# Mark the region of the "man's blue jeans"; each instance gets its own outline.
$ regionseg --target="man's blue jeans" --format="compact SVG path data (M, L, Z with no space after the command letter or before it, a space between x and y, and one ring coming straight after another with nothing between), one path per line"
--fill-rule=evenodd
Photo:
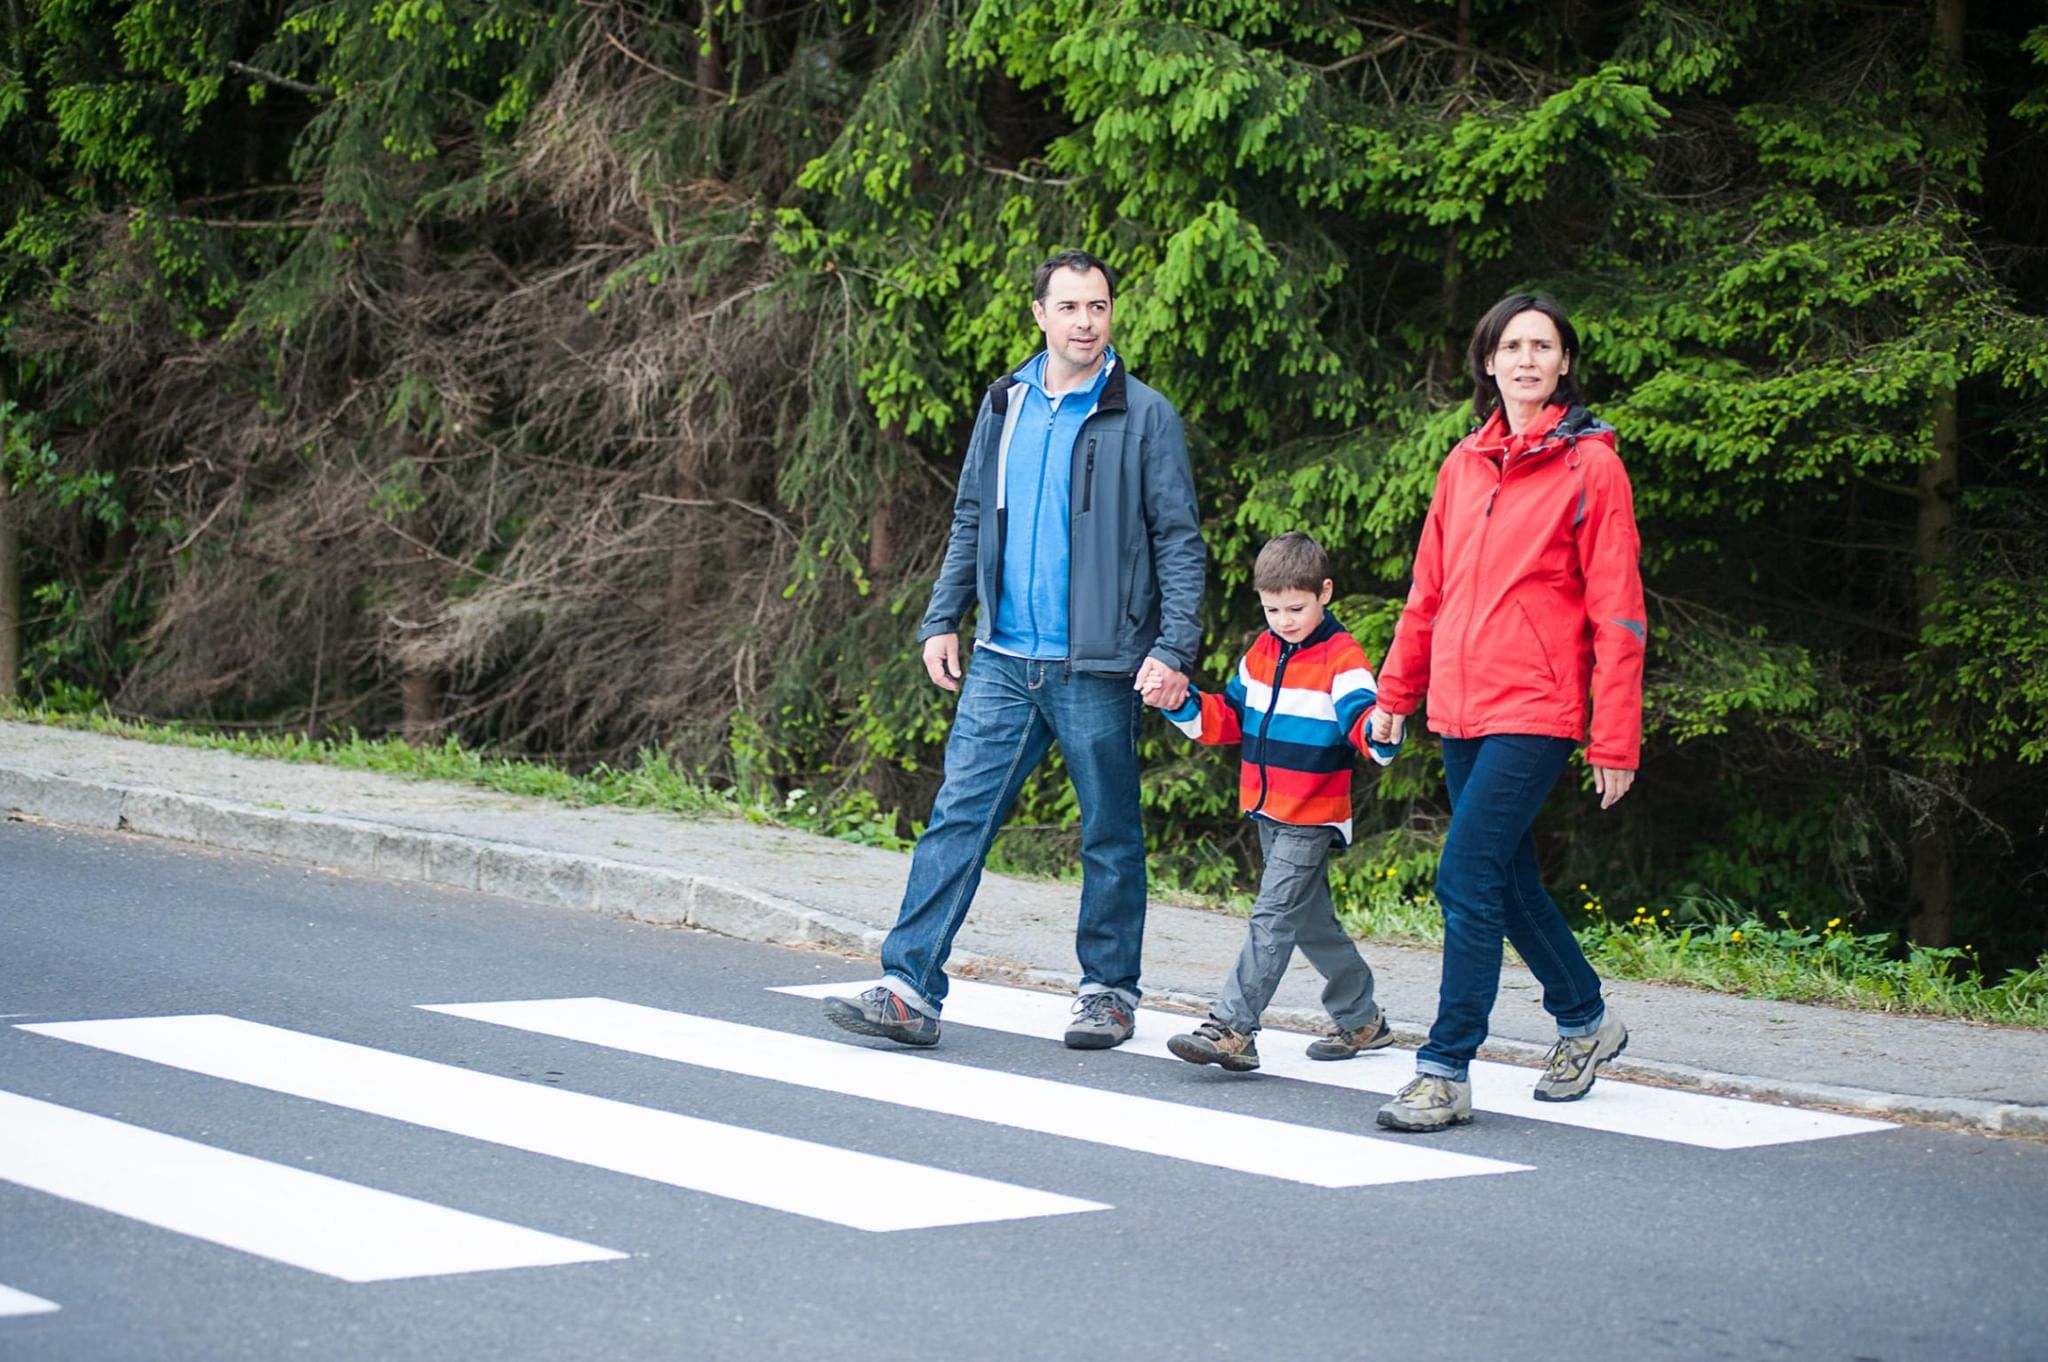
M881 946L884 974L908 987L936 1011L949 988L943 966L974 896L992 843L1027 778L1056 739L1074 787L1080 812L1082 881L1076 943L1083 993L1110 990L1137 1004L1147 886L1136 744L1142 706L1129 677L1069 671L1064 662L1020 659L982 648L972 655L946 748L944 777L929 823L916 845L898 920Z
M1559 909L1542 884L1530 828L1576 744L1569 739L1524 735L1494 735L1473 739L1444 738L1442 748L1453 815L1436 877L1436 892L1446 925L1438 1014L1417 1060L1417 1071L1463 1081L1485 1037L1498 990L1505 935L1542 985L1544 1007L1556 1019L1561 1036L1585 1036L1597 1030L1604 1013L1600 984Z

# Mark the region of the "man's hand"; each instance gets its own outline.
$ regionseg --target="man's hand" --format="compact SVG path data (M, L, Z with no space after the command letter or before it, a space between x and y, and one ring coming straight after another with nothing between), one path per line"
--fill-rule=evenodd
M960 688L961 668L958 634L949 632L932 636L923 644L923 661L932 682L943 689L957 692Z
M1385 745L1396 745L1402 741L1405 731L1405 716L1391 714L1374 707L1368 716L1370 740Z
M1178 709L1184 702L1190 688L1186 675L1153 658L1148 657L1134 680L1134 689L1140 693L1145 703L1167 710Z
M1595 765L1593 769L1595 791L1601 795L1600 807L1604 810L1618 802L1631 788L1636 774L1634 770L1599 766Z

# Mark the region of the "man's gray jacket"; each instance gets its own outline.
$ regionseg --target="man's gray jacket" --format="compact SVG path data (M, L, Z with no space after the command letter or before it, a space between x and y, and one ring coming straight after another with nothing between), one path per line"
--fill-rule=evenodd
M1205 552L1181 420L1171 403L1118 364L1111 371L1096 406L1076 437L1072 458L1068 661L1075 669L1108 674L1133 675L1148 655L1184 674L1193 672L1201 637L1199 612L1204 586ZM979 603L975 642L987 642L1000 595L1007 515L1000 492L1001 450L1014 375L1007 375L991 387L982 401L962 468L948 548L917 638L957 632L969 607Z

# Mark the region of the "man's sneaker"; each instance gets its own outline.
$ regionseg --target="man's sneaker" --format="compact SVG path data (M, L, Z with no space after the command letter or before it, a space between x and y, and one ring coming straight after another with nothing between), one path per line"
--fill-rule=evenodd
M1424 1073L1417 1076L1378 1111L1376 1119L1380 1127L1399 1131L1422 1132L1441 1130L1471 1120L1471 1083Z
M939 1037L939 1020L912 1007L887 986L878 985L851 999L833 997L824 1000L824 1014L827 1020L848 1031L861 1035L879 1037L909 1046L928 1047L937 1044Z
M1068 1025L1064 1037L1065 1047L1075 1049L1108 1049L1120 1044L1132 1035L1134 1028L1133 1010L1117 994L1107 991L1096 991L1079 996L1074 1006L1075 1020Z
M1547 1056L1545 1073L1535 1086L1534 1097L1538 1101L1559 1102L1578 1100L1595 1082L1596 1069L1625 1050L1629 1037L1627 1028L1609 1007L1595 1033L1586 1037L1560 1038Z
M1245 1072L1257 1069L1260 1065L1253 1033L1239 1032L1212 1019L1203 1022L1194 1032L1174 1036L1166 1042L1171 1053L1188 1062L1198 1064L1216 1064L1230 1072Z
M1306 1054L1310 1059L1329 1061L1349 1059L1363 1052L1382 1048L1391 1044L1394 1037L1383 1011L1372 1024L1351 1031L1338 1026L1331 1034L1312 1041L1306 1048Z

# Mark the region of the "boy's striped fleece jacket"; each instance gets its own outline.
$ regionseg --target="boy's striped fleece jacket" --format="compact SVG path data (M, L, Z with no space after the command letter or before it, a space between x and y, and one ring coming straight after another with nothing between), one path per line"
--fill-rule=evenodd
M1349 844L1352 830L1351 779L1354 749L1365 752L1381 765L1391 764L1399 747L1370 741L1365 721L1376 699L1376 684L1365 653L1353 637L1326 612L1316 629L1299 644L1289 644L1268 628L1248 651L1221 696L1191 689L1180 707L1165 714L1188 737L1206 744L1242 743L1240 802L1246 815L1301 826L1327 825L1335 829L1340 846Z

